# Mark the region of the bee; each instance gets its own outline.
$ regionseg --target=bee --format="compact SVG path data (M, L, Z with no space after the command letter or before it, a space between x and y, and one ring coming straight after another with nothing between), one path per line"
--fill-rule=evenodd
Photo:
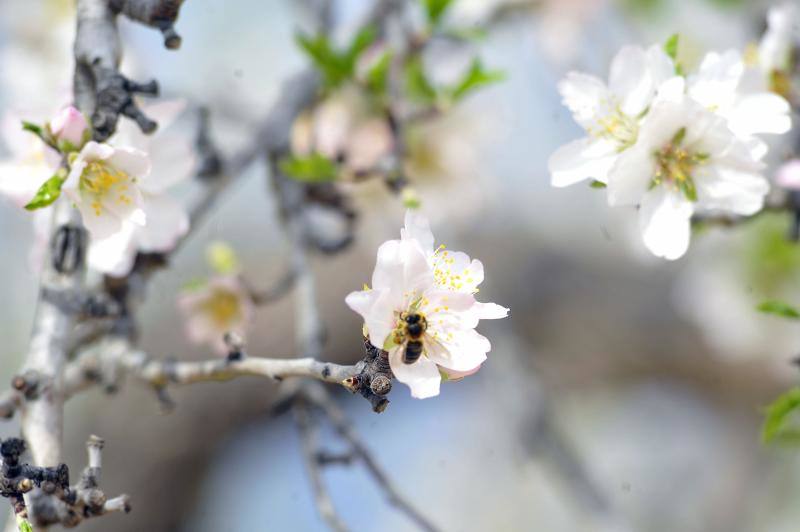
M406 364L411 364L417 361L423 353L423 344L421 338L427 328L427 322L424 316L415 312L410 312L401 317L405 325L405 334L408 338L402 360Z

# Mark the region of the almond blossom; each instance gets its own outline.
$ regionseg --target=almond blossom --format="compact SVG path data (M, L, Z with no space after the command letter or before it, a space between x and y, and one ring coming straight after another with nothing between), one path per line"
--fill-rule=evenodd
M349 294L346 299L347 304L364 318L366 333L373 346L387 351L391 369L397 379L410 387L413 398L425 398L438 395L442 376L459 378L478 370L491 346L489 341L474 330L480 319L505 317L507 309L491 304L482 305L476 302L474 294L483 278L483 269L480 261L471 261L465 254L446 254L443 248L433 250L433 237L424 218L408 213L401 239L388 241L379 247L371 288ZM407 318L412 315L425 324L421 333L422 355L409 363L403 359L410 340L407 327Z
M147 223L143 225L130 221L124 223L120 230L104 238L94 238L88 252L88 264L94 269L108 275L119 277L126 275L132 269L137 252L158 253L171 251L189 228L189 219L184 206L169 195L169 190L189 179L195 163L195 157L189 140L186 136L171 132L169 128L184 107L184 101L175 100L148 106L145 112L159 122L160 129L156 137L142 133L135 124L124 122L120 124L116 138L123 144L136 147L148 153L156 171L138 180L138 186L142 200L141 208L145 214Z
M760 210L770 186L762 174L763 166L739 137L733 133L724 118L708 110L690 98L684 97L677 100L664 100L652 108L642 124L636 144L625 152L609 174L608 195L610 205L639 205L639 223L645 245L654 255L672 260L679 258L685 253L689 245L692 215L696 212L719 211L742 215L750 215Z
M637 140L641 118L656 97L660 86L666 81L675 77L675 66L671 58L658 46L652 46L646 50L637 46L626 46L621 49L612 62L608 85L597 77L577 72L570 72L558 85L564 104L569 108L578 124L586 130L587 136L564 145L551 156L548 165L553 186L564 187L589 178L605 183L609 172L622 152L631 147Z
M792 50L800 38L800 10L794 2L787 1L769 9L767 17L768 28L758 46L758 62L762 69L770 76L775 72L789 72Z
M147 176L150 171L150 163L146 153L130 148L118 148L107 144L90 141L83 148L71 164L69 173L62 188L81 213L84 224L94 238L107 237L122 230L124 223L129 221L143 226L147 217L142 207L143 202L138 180Z
M178 306L185 318L186 335L193 343L210 345L217 353L226 354L227 348L224 339L226 333L235 333L244 338L246 328L254 312L253 304L250 296L237 275L219 275L197 286L186 289L178 298Z

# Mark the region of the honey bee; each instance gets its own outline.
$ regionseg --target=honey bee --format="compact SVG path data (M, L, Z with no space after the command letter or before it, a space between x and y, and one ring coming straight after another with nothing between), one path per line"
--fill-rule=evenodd
M401 318L404 323L405 334L407 341L402 360L406 364L411 364L417 361L423 353L423 343L421 339L427 328L427 321L423 315L415 312L405 313Z

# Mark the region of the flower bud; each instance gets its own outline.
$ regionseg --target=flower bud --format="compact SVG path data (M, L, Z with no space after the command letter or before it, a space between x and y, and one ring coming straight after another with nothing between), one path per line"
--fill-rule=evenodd
M50 130L58 145L62 152L79 151L89 138L89 126L83 114L73 106L68 106L59 113L50 123Z

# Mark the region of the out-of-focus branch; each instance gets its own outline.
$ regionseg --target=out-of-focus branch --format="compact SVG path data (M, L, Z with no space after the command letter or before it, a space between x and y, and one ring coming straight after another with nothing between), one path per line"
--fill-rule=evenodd
M91 117L94 139L100 141L109 138L115 131L120 115L133 119L144 132L153 132L158 125L145 116L132 98L137 94L154 96L158 94L158 84L154 79L141 84L130 80L118 71L122 53L117 22L118 15L122 14L132 20L159 29L164 36L166 47L172 49L179 48L181 40L174 30L173 25L178 15L182 0L77 0L77 28L74 52L76 63L74 82L75 103Z

